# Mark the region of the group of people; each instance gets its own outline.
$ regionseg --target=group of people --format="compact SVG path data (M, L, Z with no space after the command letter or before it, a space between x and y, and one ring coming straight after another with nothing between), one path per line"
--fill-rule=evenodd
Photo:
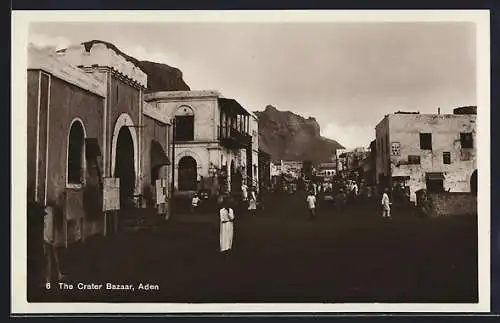
M316 212L317 201L316 197L318 194L317 187L315 183L313 183L307 194L306 201L309 217L310 220L314 219ZM382 211L382 218L391 218L391 207L392 203L389 197L389 189L385 188L381 197L380 203ZM358 187L355 181L351 188L351 198L356 199L358 195Z

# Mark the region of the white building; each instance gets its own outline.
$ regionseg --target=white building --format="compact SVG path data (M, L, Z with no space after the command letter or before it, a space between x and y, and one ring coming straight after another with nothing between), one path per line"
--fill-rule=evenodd
M433 191L468 192L475 191L477 186L476 137L476 107L455 108L454 114L439 114L397 113L386 115L376 127L376 163L377 185L390 188L396 184L409 187L411 202L416 200L416 191L422 189Z
M257 185L258 178L258 125L257 118L233 99L223 98L217 91L169 91L145 94L145 101L156 106L158 110L170 120L174 120L175 137L175 155L174 186L177 193L188 193L201 189L210 189L214 194L217 190L232 191L240 191L242 183Z

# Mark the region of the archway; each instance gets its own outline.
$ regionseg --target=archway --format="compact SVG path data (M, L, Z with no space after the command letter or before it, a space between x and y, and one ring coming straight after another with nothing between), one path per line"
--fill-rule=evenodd
M477 170L474 170L474 171L471 176L470 181L470 188L472 194L477 195Z
M68 137L67 158L67 184L82 184L83 182L84 155L85 130L82 123L80 119L75 119L71 124L69 133Z
M128 127L124 126L120 128L118 135L116 147L114 177L120 178L120 208L126 208L132 206L132 199L134 194L135 184L135 177L134 146L132 136Z
M197 190L197 162L193 157L189 156L183 156L179 161L178 167L179 171L178 176L178 186L180 191Z

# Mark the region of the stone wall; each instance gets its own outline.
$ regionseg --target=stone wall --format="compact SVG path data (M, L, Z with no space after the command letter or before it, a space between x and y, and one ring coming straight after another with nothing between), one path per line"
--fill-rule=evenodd
M66 195L68 191L67 174L67 160L68 138L71 125L78 120L83 126L86 139L96 139L98 143L102 142L103 135L101 122L95 122L103 119L103 98L99 96L53 76L50 76L48 111L48 122L40 125L45 129L39 139L41 143L46 139L46 155L41 153L38 160L43 160L41 168L45 172L39 172L40 183L45 193L45 199L39 201L55 208L59 220L55 224L54 236L57 242L62 244L65 240L64 231L62 224L62 215L72 218L73 209L65 207ZM102 231L102 216L92 214L92 216L85 216L82 221L68 221L68 242L74 241L84 237L94 235ZM92 172L85 161L84 166L84 185L78 188L74 188L80 195L87 194L91 182L89 176ZM28 111L34 111L36 116L38 101L30 99L28 103ZM37 141L36 135L30 130L28 142L32 143ZM31 80L28 84L30 94L37 85ZM102 163L101 156L97 156L97 162ZM34 182L28 178L28 183ZM29 144L31 151L33 145ZM94 205L99 205L97 201ZM64 209L66 213L62 214Z
M467 215L477 214L477 196L471 193L457 192L445 192L443 193L427 193L427 206L423 201L419 201L419 207L426 215L431 216Z

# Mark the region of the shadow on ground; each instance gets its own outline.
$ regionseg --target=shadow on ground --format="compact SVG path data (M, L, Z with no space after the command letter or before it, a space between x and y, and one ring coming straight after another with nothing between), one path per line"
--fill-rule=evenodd
M431 219L419 217L411 208L395 209L391 220L381 219L378 207L353 205L340 211L322 204L315 221L308 221L302 196L283 196L273 199L273 203L253 218L239 212L235 227L234 249L230 257L224 258L218 252L219 231L217 214L182 214L156 227L104 238L100 237L76 247L64 257L68 284L73 284L73 289L60 290L56 286L33 300L62 301L153 302L301 302L477 302L477 217L473 215ZM118 285L132 285L135 290L106 290L106 283ZM78 283L103 285L100 290L78 290ZM158 289L140 290L138 284L149 284Z

